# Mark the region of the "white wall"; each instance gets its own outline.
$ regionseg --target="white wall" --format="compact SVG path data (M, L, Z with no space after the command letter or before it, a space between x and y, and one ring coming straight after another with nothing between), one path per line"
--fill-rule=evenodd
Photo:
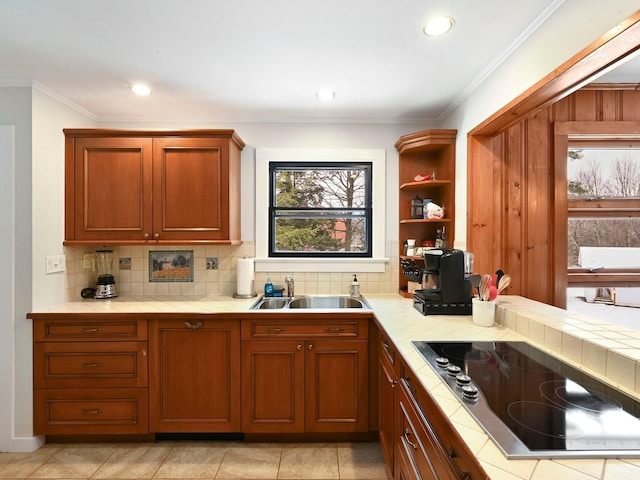
M9 365L15 365L13 383L1 385L4 392L0 413L6 419L8 416L12 420L0 422L3 448L7 448L13 451L22 451L32 449L31 408L31 325L24 317L31 309L32 290L31 279L31 204L32 200L31 179L31 88L0 88L0 124L13 125L15 129L15 162L12 166L5 163L11 160L6 155L0 159L3 163L2 171L13 172L15 181L13 195L13 205L0 203L0 207L3 211L2 218L12 218L14 222L13 238L11 235L0 237L0 250L13 252L14 257L10 267L0 273L13 291L12 302L0 305L0 321L3 325L3 334L7 333L10 337L8 341L13 343L13 350L0 350L0 368L5 368ZM5 405L5 400L12 401L14 405ZM21 437L29 436L24 442ZM12 430L6 432L6 425Z
M467 150L467 133L565 62L612 29L620 22L629 17L640 8L640 0L566 0L527 40L442 123L441 128L458 128L456 151L458 156L456 178L456 238L461 242L466 239L466 209L467 195L464 187L467 183L466 158ZM465 245L459 243L459 248L465 249Z
M62 128L90 128L96 126L96 121L38 90L33 89L33 119L32 130L33 144L32 159L33 171L32 175L33 197L32 227L33 231L33 264L32 268L34 297L33 298L33 309L64 302L65 273L45 274L45 256L63 254L64 226L64 171L65 139Z

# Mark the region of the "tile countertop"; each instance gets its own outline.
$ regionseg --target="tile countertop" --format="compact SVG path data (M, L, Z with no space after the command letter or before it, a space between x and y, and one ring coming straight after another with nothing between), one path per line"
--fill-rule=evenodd
M383 328L460 433L492 479L517 480L546 480L559 477L564 480L623 479L640 479L640 458L619 460L615 459L509 460L504 456L410 343L415 340L437 341L442 340L481 341L504 340L526 341L599 378L640 399L640 333L582 315L516 296L500 296L497 301L496 325L489 328L473 325L470 316L423 316L414 309L411 301L396 294L384 295L364 295L371 305L379 324ZM256 299L238 299L221 296L193 297L122 297L106 300L85 300L62 304L39 310L32 313L157 313L161 312L208 313L247 312Z

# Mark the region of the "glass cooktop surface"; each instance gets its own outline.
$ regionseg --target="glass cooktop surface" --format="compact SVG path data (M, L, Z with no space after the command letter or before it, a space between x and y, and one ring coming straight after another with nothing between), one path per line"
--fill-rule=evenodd
M525 342L412 342L417 350L441 377L470 413L475 417L508 458L532 457L543 458L568 457L640 457L640 402Z

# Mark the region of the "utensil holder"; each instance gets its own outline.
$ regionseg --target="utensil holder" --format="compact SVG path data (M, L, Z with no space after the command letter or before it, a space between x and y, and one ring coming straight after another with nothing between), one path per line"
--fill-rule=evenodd
M490 327L494 325L495 315L495 301L482 301L478 298L472 298L472 314L473 324L484 327Z

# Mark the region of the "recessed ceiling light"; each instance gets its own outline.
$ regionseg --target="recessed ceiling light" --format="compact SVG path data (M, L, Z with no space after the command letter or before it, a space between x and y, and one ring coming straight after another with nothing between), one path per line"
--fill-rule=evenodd
M452 28L454 24L454 20L452 18L444 16L438 16L440 17L435 17L428 21L424 28L424 33L429 36L437 36L442 35L446 33Z
M140 84L136 84L136 85L131 86L131 91L136 94L142 96L146 96L151 94L151 90L148 86Z
M321 89L316 92L316 97L320 100L325 101L329 101L335 99L337 93L328 88L324 88L326 89Z

